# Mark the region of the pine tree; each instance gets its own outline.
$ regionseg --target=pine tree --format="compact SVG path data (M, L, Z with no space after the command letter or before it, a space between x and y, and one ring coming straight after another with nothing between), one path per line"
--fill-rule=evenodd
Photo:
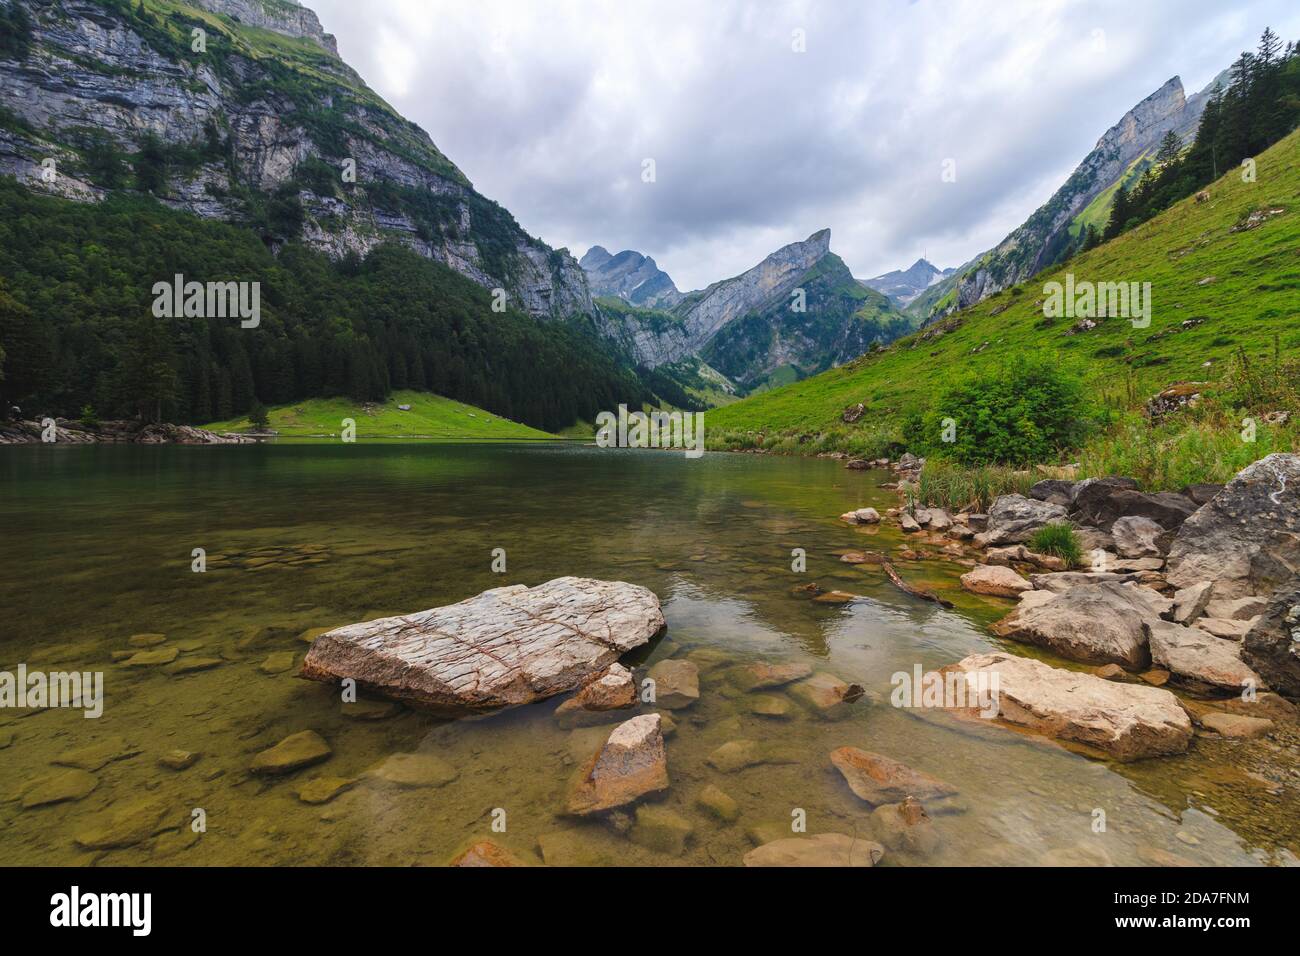
M1124 227L1130 216L1129 192L1126 185L1121 184L1116 191L1113 201L1109 220L1103 234L1103 238L1108 241L1113 239L1122 233Z

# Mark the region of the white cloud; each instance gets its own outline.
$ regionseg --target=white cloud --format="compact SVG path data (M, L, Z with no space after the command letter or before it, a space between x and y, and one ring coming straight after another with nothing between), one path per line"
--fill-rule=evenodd
M1189 94L1206 83L1269 24L1285 38L1300 36L1300 12L1283 0L1238 3L1228 10L1216 0L1069 3L1022 0L851 4L836 1L744 4L735 0L578 3L438 0L310 0L347 61L404 115L420 124L484 194L506 205L529 232L580 256L591 243L650 254L686 290L744 270L777 247L829 225L834 249L860 277L907 265L924 252L940 266L957 265L997 242L1051 194L1110 124L1171 76L1180 74ZM641 161L655 158L657 182L641 183ZM945 157L957 161L957 183L940 181ZM791 51L795 28L806 31L807 53Z

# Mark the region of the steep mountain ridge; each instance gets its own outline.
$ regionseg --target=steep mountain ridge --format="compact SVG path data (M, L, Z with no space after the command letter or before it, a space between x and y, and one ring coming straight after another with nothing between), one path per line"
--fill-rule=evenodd
M158 173L150 191L167 204L210 218L259 226L273 243L295 235L335 257L365 253L393 239L489 288L504 288L519 308L540 319L594 313L585 276L572 256L527 235L505 209L482 196L419 127L401 117L338 58L336 44L312 11L283 0L7 0L25 7L33 25L26 55L0 69L0 174L11 174L30 187L90 202L125 184L126 171L147 159ZM58 177L43 175L47 158L55 160Z
M1152 157L1163 135L1172 130L1186 143L1193 137L1214 83L1190 98L1186 98L1180 77L1174 76L1137 104L1101 136L1063 185L1023 223L992 249L975 259L951 286L952 295L946 295L931 308L939 314L966 308L1058 262L1074 241L1071 226L1086 207L1132 171L1135 164Z

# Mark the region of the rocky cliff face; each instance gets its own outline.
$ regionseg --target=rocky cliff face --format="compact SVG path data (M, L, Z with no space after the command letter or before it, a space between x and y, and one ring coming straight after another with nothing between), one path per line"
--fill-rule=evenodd
M593 295L618 297L636 306L669 309L683 298L668 274L660 270L653 259L631 250L612 255L601 246L593 246L580 261Z
M309 39L333 55L338 56L337 44L333 35L325 33L316 14L292 0L194 0L194 5L214 13L226 15L238 23L272 31L286 36Z
M301 205L303 240L336 256L365 253L384 241L398 240L489 288L503 288L520 308L545 319L594 314L584 274L572 257L528 236L506 210L480 195L423 131L397 114L337 57L336 46L313 12L283 0L0 0L25 6L34 25L26 53L20 60L0 60L0 172L36 188L87 202L134 183L144 147L152 142L164 174L151 190L165 203L207 217L265 226L270 201ZM193 50L194 29L203 29L205 50ZM264 30L302 42L270 43ZM268 241L285 238L268 229Z
M1097 141L1096 145L1064 184L1043 206L992 250L977 258L974 265L959 278L953 308L964 308L1029 277L1058 261L1070 243L1069 227L1078 214L1108 188L1119 181L1133 163L1154 152L1165 133L1173 129L1187 142L1194 134L1208 98L1208 90L1186 99L1180 78L1175 76L1131 109Z

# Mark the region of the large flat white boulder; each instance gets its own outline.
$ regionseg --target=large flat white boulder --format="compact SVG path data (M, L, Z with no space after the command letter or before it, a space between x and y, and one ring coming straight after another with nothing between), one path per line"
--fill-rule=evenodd
M531 588L519 584L490 590L459 603L406 615L348 625L317 636L304 660L301 677L328 682L352 678L359 688L433 712L458 715L524 704L577 689L600 674L625 653L648 642L665 624L658 599L650 590L633 584L564 576Z

